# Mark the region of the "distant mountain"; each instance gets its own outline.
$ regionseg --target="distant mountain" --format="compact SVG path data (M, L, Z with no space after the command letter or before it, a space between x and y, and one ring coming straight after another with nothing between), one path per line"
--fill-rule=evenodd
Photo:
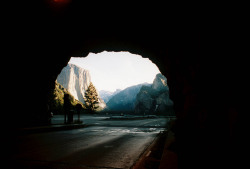
M169 97L169 89L167 85L167 81L166 77L161 74L157 74L153 82L152 86L142 86L139 92L136 97L135 106L135 113L140 114L149 114L168 115L174 115L173 106L173 102Z
M83 103L84 103L84 99L83 98L88 87L91 81L91 77L89 71L79 67L73 64L68 64L67 66L63 68L61 72L58 76L57 78L57 82L63 86L70 94L74 96L74 98L78 100ZM102 100L100 96L99 97L99 101L100 101L99 105L100 109L102 109L106 107L106 105L104 101Z
M143 85L146 86L151 86L151 84L146 83L142 83L144 84L141 84L129 87L121 91L114 95L113 96L107 103L107 109L111 111L133 111L134 109L134 104L136 99L136 95L138 94L140 90Z
M111 98L115 95L121 91L121 89L117 89L115 92L107 91L103 90L99 91L100 96L104 101L106 104L110 99Z
M102 90L100 91L99 92L100 96L103 100L106 104L112 96L113 94L113 92Z

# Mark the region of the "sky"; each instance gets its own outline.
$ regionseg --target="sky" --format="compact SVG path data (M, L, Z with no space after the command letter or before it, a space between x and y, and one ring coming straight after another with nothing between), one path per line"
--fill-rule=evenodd
M103 90L114 92L117 89L124 89L131 86L147 82L148 83L153 83L154 77L155 79L156 74L160 73L158 67L147 58L142 58L142 56L134 54L127 52L111 52L103 51L105 52L95 54L91 53L86 57L71 57L69 63L74 64L85 69L89 70L92 82L98 91Z

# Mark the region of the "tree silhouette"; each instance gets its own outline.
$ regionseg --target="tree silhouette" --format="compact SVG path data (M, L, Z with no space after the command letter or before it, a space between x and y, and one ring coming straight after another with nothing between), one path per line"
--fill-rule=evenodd
M99 103L98 94L93 84L92 83L91 81L90 84L88 88L85 92L85 98L84 96L85 105L86 109L90 112L92 113L96 111L95 110L99 107L98 106L97 104Z

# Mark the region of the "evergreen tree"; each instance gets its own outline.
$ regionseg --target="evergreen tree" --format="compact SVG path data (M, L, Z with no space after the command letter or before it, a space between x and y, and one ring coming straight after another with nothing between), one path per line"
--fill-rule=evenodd
M96 90L93 84L91 83L93 82L91 82L88 88L85 92L85 98L84 96L85 105L86 109L92 113L98 108L97 102L98 104L99 102L98 95Z

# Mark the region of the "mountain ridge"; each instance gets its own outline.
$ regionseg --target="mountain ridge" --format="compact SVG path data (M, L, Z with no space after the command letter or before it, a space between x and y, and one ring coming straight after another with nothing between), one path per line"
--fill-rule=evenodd
M134 103L135 103L136 96L140 90L141 87L147 85L152 85L148 83L143 83L141 84L135 85L128 87L123 90L122 90L116 94L111 98L110 99L107 103L107 109L105 110L116 111L133 111L134 107Z
M115 95L121 91L123 91L121 89L117 89L113 92L105 90L100 90L99 93L101 97L104 101L106 103Z

